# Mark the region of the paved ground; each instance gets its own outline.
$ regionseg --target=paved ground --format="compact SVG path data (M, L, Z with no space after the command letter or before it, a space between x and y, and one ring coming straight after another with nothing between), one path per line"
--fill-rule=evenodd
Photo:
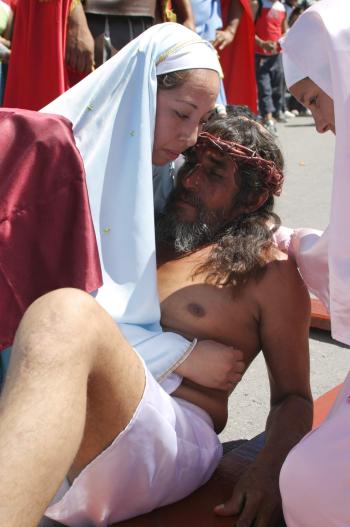
M286 177L283 194L277 201L276 210L282 219L283 224L290 227L312 227L324 229L328 222L334 143L334 137L329 133L322 135L316 133L312 118L306 117L298 117L278 126L280 144L286 160ZM258 357L253 363L230 399L230 421L221 436L222 441L252 437L264 429L266 417L269 409L269 388L263 357ZM311 379L314 398L343 380L350 364L350 350L338 344L322 331L312 331L310 335Z

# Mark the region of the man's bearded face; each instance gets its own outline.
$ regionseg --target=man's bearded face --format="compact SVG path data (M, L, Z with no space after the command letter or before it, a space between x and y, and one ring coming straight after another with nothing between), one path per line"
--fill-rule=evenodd
M237 191L233 168L231 160L214 150L207 149L200 154L196 153L194 158L189 158L178 174L177 186L168 198L165 214L159 215L156 219L156 234L157 242L166 244L174 249L176 253L181 254L193 251L207 244L214 243L218 234L223 230L232 215L233 201Z
M213 243L220 225L215 215L207 210L195 196L188 194L181 194L181 200L184 200L196 209L196 219L191 221L182 219L181 214L181 209L175 206L178 198L178 191L175 189L169 197L165 213L157 215L156 220L156 239L158 243L163 243L173 248L177 254L182 254L191 252L207 244Z

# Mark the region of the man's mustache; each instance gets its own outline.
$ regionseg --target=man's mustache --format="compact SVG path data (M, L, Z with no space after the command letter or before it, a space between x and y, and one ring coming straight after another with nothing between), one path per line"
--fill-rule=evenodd
M178 201L182 201L200 210L204 209L203 208L203 204L201 200L198 196L198 195L190 191L183 189L176 189L174 192L172 202L175 203Z

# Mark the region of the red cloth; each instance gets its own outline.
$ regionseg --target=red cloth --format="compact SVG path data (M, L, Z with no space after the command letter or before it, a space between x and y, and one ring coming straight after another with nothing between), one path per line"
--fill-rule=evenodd
M4 99L4 106L37 110L42 108L69 88L68 77L64 59L65 55L65 49L67 20L69 12L70 0L51 0L47 1L31 0L18 0L16 10L12 43L12 48Z
M255 38L255 31L254 22L249 0L240 0L243 10L239 25L233 42L220 52L220 59L224 74L224 85L228 104L247 105L253 112L257 113L257 94L255 70L255 54L254 50ZM222 7L223 27L227 26L229 8L232 0L222 0Z
M13 12L15 12L16 8L17 0L2 0L10 6Z
M26 308L39 296L49 291L62 287L76 287L90 292L101 286L102 278L95 235L90 213L83 162L74 142L71 123L64 117L27 111L0 109L0 301L0 350L11 345L16 328Z

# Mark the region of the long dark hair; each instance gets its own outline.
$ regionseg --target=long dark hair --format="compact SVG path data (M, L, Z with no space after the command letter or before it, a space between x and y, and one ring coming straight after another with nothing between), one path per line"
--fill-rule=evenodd
M196 268L194 275L205 273L207 282L217 285L229 285L238 286L246 282L252 277L260 277L267 263L275 259L276 249L273 239L273 232L280 226L280 219L273 211L274 201L273 190L267 193L267 199L257 210L242 214L224 226L217 238L215 243L205 263ZM279 171L283 172L284 162L282 154L273 137L258 123L243 117L225 117L206 124L204 131L228 141L232 141L250 148L261 158L274 162ZM266 192L266 174L258 165L254 166L244 160L236 159L237 168L235 178L240 189L233 202L234 207L248 206L255 202L262 192Z

